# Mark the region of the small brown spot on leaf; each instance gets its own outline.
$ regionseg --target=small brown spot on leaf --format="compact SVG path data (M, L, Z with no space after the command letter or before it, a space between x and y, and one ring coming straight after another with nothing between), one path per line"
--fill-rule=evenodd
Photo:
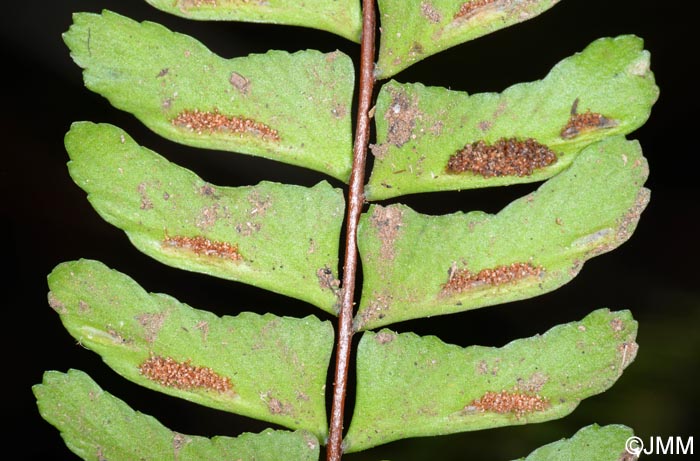
M204 321L200 321L195 325L195 329L199 329L201 332L202 336L202 340L205 344L206 343L209 331L209 326L208 322Z
M233 386L229 378L221 376L208 367L191 366L190 360L183 362L179 362L169 357L164 357L152 355L146 361L139 366L140 373L147 378L164 386L185 390L202 389L214 391L222 393L232 390Z
M546 146L531 138L521 141L514 138L501 138L496 143L489 145L483 141L479 141L465 145L463 149L452 155L448 161L446 171L452 173L472 172L487 178L499 176L516 176L520 177L530 175L537 169L546 167L556 162L557 158L556 154Z
M223 132L224 133L232 133L242 135L247 134L255 136L265 140L276 141L281 140L277 131L262 123L251 119L237 116L229 116L219 113L217 109L211 112L195 110L186 110L177 115L171 122L174 126L192 131L198 134Z
M435 8L431 2L427 1L423 1L420 6L421 8L421 14L431 22L434 23L438 23L442 20L442 16L440 12Z
M172 247L184 249L191 251L197 255L215 257L237 261L244 259L238 251L238 246L227 242L217 241L212 241L202 236L189 237L181 236L166 236L162 244Z
M424 53L424 49L422 45L418 42L414 42L409 50L409 53L411 56L420 55Z
M64 303L59 300L53 293L54 292L49 292L47 297L49 306L55 311L60 314L64 314L68 312L68 311Z
M276 415L290 415L293 411L293 407L287 403L283 402L277 398L272 396L272 392L268 392L262 395L263 400L267 403L268 408L271 414Z
M420 114L417 108L417 100L410 101L407 94L402 91L396 91L392 93L392 101L384 115L384 119L388 121L388 127L387 142L398 147L402 146L411 139L415 127L416 119Z
M354 328L358 331L364 327L367 324L378 319L383 319L388 311L390 310L393 297L387 294L380 294L374 297L374 298L355 320Z
M579 98L574 100L570 113L570 117L567 123L561 131L560 136L564 139L573 139L581 134L599 129L611 128L619 125L616 121L608 118L598 113L594 113L589 110L582 114L578 113L578 108Z
M633 362L636 357L639 347L637 343L633 341L621 343L617 348L621 360L620 367L620 374L623 369Z
M216 190L212 185L208 184L203 184L199 189L199 194L204 196L211 197L218 200L219 196Z
M530 377L526 379L520 378L517 379L517 383L516 390L529 393L539 393L544 385L548 382L549 378L545 374L538 372L534 372Z
M218 0L177 0L177 4L180 9L185 11L190 9L197 8L204 6L216 6Z
M617 461L636 461L640 458L638 456L631 453L625 450L620 455Z
M199 214L195 219L195 226L204 231L214 225L218 219L219 215L219 206L216 202L214 205L208 207L204 207Z
M137 190L141 198L141 203L140 208L143 210L148 210L153 208L153 204L147 194L147 184L143 182L137 186Z
M231 74L229 81L232 86L243 95L247 95L249 92L251 83L249 79L238 73L234 71Z
M503 391L499 392L492 392L488 391L482 397L471 402L465 409L476 410L501 414L513 414L519 418L528 413L546 410L550 406L548 400L536 394Z
M162 327L167 316L167 312L159 312L161 313L143 314L136 317L140 325L144 328L145 336L145 340L150 343L153 343L157 338L158 333Z
M384 261L392 261L395 256L395 252L394 245L403 223L403 213L400 208L393 206L384 207L380 206L376 206L370 218L371 225L377 230L378 236L381 241L380 257Z
M448 282L443 285L442 294L447 295L458 293L485 285L494 286L515 282L527 278L541 276L544 272L544 268L528 263L517 262L509 265L499 266L492 268L483 269L475 274L466 268L455 270L452 266L448 271Z
M324 266L324 267L317 270L316 274L319 281L319 284L322 289L328 289L337 294L339 290L340 285L340 281L335 277L332 270L328 266Z
M395 339L396 335L393 333L385 331L381 331L383 332L379 332L375 337L375 340L380 344L386 344L393 341Z
M255 190L248 195L248 201L251 206L249 213L251 216L255 216L260 217L265 216L267 210L271 207L272 203L270 196L262 197L258 191Z
M160 78L166 76L169 72L169 68L163 68L156 76L156 78Z
M331 110L333 117L337 119L341 119L345 117L347 113L347 109L345 105L338 103L336 104L335 104Z
M89 311L90 309L90 305L86 302L82 300L79 300L78 306L79 312L84 313Z
M503 0L472 0L462 4L459 10L454 14L453 19L458 20L467 20L488 9L494 9L504 2Z
M177 460L179 455L180 450L187 444L191 442L191 438L183 434L175 432L173 434L173 441L172 443L175 456L175 460Z
M614 319L610 321L610 325L614 332L619 332L623 330L624 328L624 322L619 318L614 318Z

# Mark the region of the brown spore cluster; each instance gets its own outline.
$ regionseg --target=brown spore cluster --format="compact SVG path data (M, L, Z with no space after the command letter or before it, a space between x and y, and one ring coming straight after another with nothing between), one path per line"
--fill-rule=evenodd
M266 140L275 141L279 141L280 137L277 131L264 124L251 119L235 116L228 116L220 113L216 110L212 112L195 110L186 110L177 115L171 122L174 126L178 127L185 128L198 134L218 132L228 132L240 134L251 134Z
M501 414L513 414L520 417L528 413L546 410L550 406L548 400L538 395L534 395L515 392L504 391L498 392L487 392L480 398L473 401L467 408L474 409L484 412L491 412Z
M213 241L201 236L190 237L180 236L166 236L163 244L173 247L181 248L189 250L198 255L210 256L217 257L234 261L241 261L243 258L238 251L238 246L227 242Z
M463 3L453 17L454 20L461 19L467 19L475 15L481 10L501 3L501 0L474 0Z
M448 282L443 285L443 293L448 294L462 292L479 286L486 285L494 286L501 285L531 277L540 276L545 270L540 266L535 266L530 263L515 262L509 265L500 266L484 269L476 273L472 272L465 268L458 270L449 270L450 275Z
M609 128L617 126L617 122L604 116L601 114L592 112L589 110L583 113L578 113L578 105L579 101L577 97L572 106L570 117L567 123L561 131L560 136L564 139L572 139L583 133L598 129Z
M141 374L149 379L167 387L177 388L182 390L205 389L223 393L231 390L233 386L229 378L221 376L207 367L200 367L191 365L189 360L184 362L179 362L169 357L151 355L148 360L143 363L138 367Z
M482 140L467 145L462 149L451 156L447 165L447 173L456 173L471 172L487 178L501 176L527 176L532 174L534 170L546 167L556 162L557 158L556 154L546 146L531 138L522 141L515 138L501 138L493 144L488 144Z

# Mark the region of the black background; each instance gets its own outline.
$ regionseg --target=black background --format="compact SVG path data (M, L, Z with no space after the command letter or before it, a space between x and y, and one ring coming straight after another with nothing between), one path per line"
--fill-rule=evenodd
M685 2L661 3L650 0L565 0L536 19L453 48L420 62L395 77L399 81L445 86L470 92L499 91L514 83L542 78L555 63L579 50L598 37L631 33L644 38L662 94L645 126L627 137L639 139L650 164L652 199L632 239L617 250L589 261L576 279L555 292L534 299L454 315L392 325L392 329L437 335L446 342L500 346L513 339L543 332L556 324L578 320L596 308L631 309L639 323L639 356L610 391L584 401L570 416L548 423L402 441L346 457L349 461L386 459L505 460L524 456L540 445L568 436L587 424L625 423L640 436L694 436L698 406L700 293L697 268L698 248L697 135L696 94L697 25ZM76 345L46 302L46 275L60 262L82 258L96 259L132 277L149 291L169 293L187 304L223 315L248 310L298 316L324 313L292 300L247 286L164 267L132 248L123 233L100 219L67 173L63 136L73 121L110 122L123 128L139 142L218 185L254 184L264 179L309 185L325 179L323 175L258 159L184 147L158 138L129 115L112 108L106 100L84 88L80 69L73 64L60 36L70 25L72 12L110 9L138 20L158 21L173 30L193 35L223 57L235 57L274 48L292 51L313 48L328 52L339 49L356 58L360 47L324 32L281 26L188 21L159 12L140 0L12 2L2 14L3 107L0 111L5 166L2 170L2 229L10 247L5 260L3 334L3 414L9 425L1 451L9 459L77 459L63 444L58 432L39 416L30 386L41 381L44 370L77 368L88 372L102 387L178 432L210 436L259 431L270 425L209 409L148 391L122 379L104 365L95 354ZM399 199L418 211L434 214L479 209L493 213L537 185L413 196Z

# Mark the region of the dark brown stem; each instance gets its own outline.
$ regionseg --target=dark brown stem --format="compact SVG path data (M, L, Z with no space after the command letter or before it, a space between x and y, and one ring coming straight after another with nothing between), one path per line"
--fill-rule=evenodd
M369 112L372 100L374 84L375 24L375 0L363 0L363 26L362 31L358 110L353 153L353 165L349 184L344 267L338 324L336 355L336 365L327 450L327 461L341 461L342 451L344 410L353 332L353 319L354 291L358 266L358 257L356 241L358 223L364 202L364 187L366 160L370 134L370 121Z

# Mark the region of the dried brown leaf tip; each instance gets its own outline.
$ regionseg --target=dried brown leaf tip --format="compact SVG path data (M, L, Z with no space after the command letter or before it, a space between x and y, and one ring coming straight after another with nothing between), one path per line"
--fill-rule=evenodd
M233 386L229 378L221 376L208 367L200 367L191 365L189 360L183 362L179 362L169 357L152 355L146 361L139 366L140 373L147 378L164 386L183 390L204 389L223 393L231 390Z
M213 241L201 236L190 237L180 236L166 236L162 244L172 247L186 249L193 252L198 255L217 257L234 261L241 261L243 258L238 251L238 246L227 242Z
M450 157L447 166L447 173L455 173L472 172L487 178L499 176L527 176L532 174L534 170L546 167L556 162L557 158L556 154L546 146L531 138L522 141L515 138L502 138L490 145L481 140L467 145L462 149Z
M212 112L196 110L186 110L177 115L171 122L174 126L187 129L198 134L208 133L225 132L238 134L241 136L248 134L259 137L265 140L276 141L281 140L277 131L262 123L247 118L235 116L229 116L222 114L216 110Z
M467 269L457 269L453 266L448 272L449 278L447 283L443 285L442 294L452 294L461 292L485 285L494 286L501 285L532 277L538 277L543 274L544 270L541 266L535 266L530 263L515 262L509 265L500 266L484 269L476 273L471 272Z
M599 113L595 113L588 110L583 114L578 113L579 98L575 98L570 113L570 117L567 123L562 130L560 134L561 138L566 139L572 139L583 133L595 130L614 127L618 125L617 121L607 118Z
M482 11L487 9L494 8L498 6L503 3L503 0L472 0L462 4L457 12L452 18L456 20L461 19L468 19L476 15Z
M491 412L501 414L513 414L518 418L528 413L546 410L550 405L548 400L538 395L506 391L496 392L488 391L480 398L475 400L468 405L464 410L471 411L477 410L483 412Z

